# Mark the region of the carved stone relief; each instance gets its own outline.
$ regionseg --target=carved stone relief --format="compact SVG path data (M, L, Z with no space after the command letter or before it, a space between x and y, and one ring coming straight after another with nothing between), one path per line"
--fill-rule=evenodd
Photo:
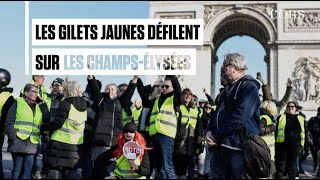
M286 17L284 20L284 28L286 32L297 31L309 32L311 31L312 32L317 31L315 32L320 32L320 9L285 9L285 12L291 12L295 11L296 13L293 17ZM300 13L298 15L296 11L300 11Z
M271 19L273 24L276 28L277 25L276 20L271 18L272 16L276 17L276 12L277 8L276 4L248 4L250 5L246 5L239 7L235 5L205 5L204 8L204 16L205 28L210 19L212 18L218 14L220 12L225 9L232 7L235 9L240 9L245 7L249 7L257 10L260 12L261 12L267 16L267 18Z
M320 105L320 59L316 57L301 57L296 61L295 66L294 72L292 74L293 82L292 86L293 86L292 96L295 101L305 102L313 104L315 103Z
M164 12L160 12L156 14L156 18L159 19L195 19L195 12L167 12L169 13Z

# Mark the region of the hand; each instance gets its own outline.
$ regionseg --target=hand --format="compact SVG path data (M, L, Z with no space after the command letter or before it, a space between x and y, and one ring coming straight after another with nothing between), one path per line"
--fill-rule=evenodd
M38 96L37 95L36 102L38 104L42 104L44 102L42 97Z
M199 136L197 142L197 144L201 144L202 140L202 138L203 137Z
M139 166L135 164L134 160L129 160L129 166L133 168L133 170L138 171L139 170Z
M93 79L93 75L88 75L88 79L91 80Z
M290 87L292 87L292 81L289 77L286 84L286 85Z
M206 140L206 142L209 147L213 147L217 146L217 144L216 140L209 137L207 137Z
M205 88L203 88L203 92L206 94L209 94L207 93Z
M261 74L259 75L257 75L256 79L261 80L262 78Z
M65 81L68 82L69 80L69 78L67 74L65 77Z

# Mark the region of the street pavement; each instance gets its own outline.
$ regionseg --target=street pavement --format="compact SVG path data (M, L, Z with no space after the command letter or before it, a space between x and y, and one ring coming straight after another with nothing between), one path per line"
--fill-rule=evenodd
M7 152L7 139L5 139L5 141L4 145L2 149L3 160L2 164L3 163L5 179L10 179L11 177L12 163L12 159L11 154ZM305 174L300 174L300 179L320 179L320 177L315 177L316 173L314 172L313 171L313 163L311 155L309 155L305 161L303 163L303 167L305 171Z

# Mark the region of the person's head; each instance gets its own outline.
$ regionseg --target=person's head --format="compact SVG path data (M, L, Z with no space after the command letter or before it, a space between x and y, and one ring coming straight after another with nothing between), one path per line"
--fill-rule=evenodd
M199 103L199 107L203 108L205 105L206 102L208 102L203 99L201 99L197 102Z
M204 108L204 113L207 114L211 113L212 109L212 107L210 103L208 102L207 101L204 105L203 110Z
M297 103L292 101L290 102L288 102L286 107L286 111L285 112L289 114L295 114L297 110Z
M11 80L11 74L6 69L0 68L0 89L2 89L6 87L8 84L9 86L9 84Z
M131 141L133 140L135 136L135 132L137 131L137 125L136 127L135 123L131 122L127 122L129 123L126 123L123 129L123 133L124 135L125 141Z
M182 102L190 107L194 107L193 95L190 89L189 88L185 88L185 90L184 88L181 95L182 97Z
M198 97L195 95L193 95L193 102L194 100L196 107L198 104Z
M235 53L229 53L224 56L224 61L222 67L223 74L225 77L227 82L231 83L237 80L242 77L247 69L246 63L244 58L241 54Z
M82 97L81 86L77 81L65 81L62 83L64 96L65 98L72 97Z
M63 92L63 88L62 83L63 85L64 80L60 78L56 78L55 81L54 79L51 85L52 87L52 92L57 93L61 93Z
M32 79L36 85L42 86L44 82L44 78L45 80L44 75L34 75L33 74Z
M33 84L26 84L24 88L24 95L27 100L32 103L35 103L38 95L39 93L39 87L37 85Z
M110 98L112 98L116 96L117 96L117 91L118 89L116 84L112 83L113 84L108 84L105 89L105 93L109 93Z
M135 99L134 102L134 106L138 109L140 109L142 106L142 100L140 99Z
M262 102L260 107L265 110L272 115L275 116L278 112L276 104L272 101L270 100L266 100Z
M119 85L118 88L119 90L117 95L120 97L126 90L128 86L127 84L123 83Z
M122 132L120 132L120 133L117 140L117 149L113 152L113 156L119 158L123 153L122 149L125 143L129 141L134 141L138 143L140 145L141 149L140 159L141 161L145 150L147 150L151 149L146 147L146 142L142 135L137 131L137 127L134 122L129 122L125 124L125 125Z
M165 94L172 92L174 90L172 84L171 80L166 78L162 83L162 87L161 85L162 89L162 93Z

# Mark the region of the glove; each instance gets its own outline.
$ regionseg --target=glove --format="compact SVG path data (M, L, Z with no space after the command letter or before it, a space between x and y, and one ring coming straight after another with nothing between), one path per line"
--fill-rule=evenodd
M134 171L138 171L139 170L139 166L135 164L136 163L132 160L129 160L130 167L132 167Z

